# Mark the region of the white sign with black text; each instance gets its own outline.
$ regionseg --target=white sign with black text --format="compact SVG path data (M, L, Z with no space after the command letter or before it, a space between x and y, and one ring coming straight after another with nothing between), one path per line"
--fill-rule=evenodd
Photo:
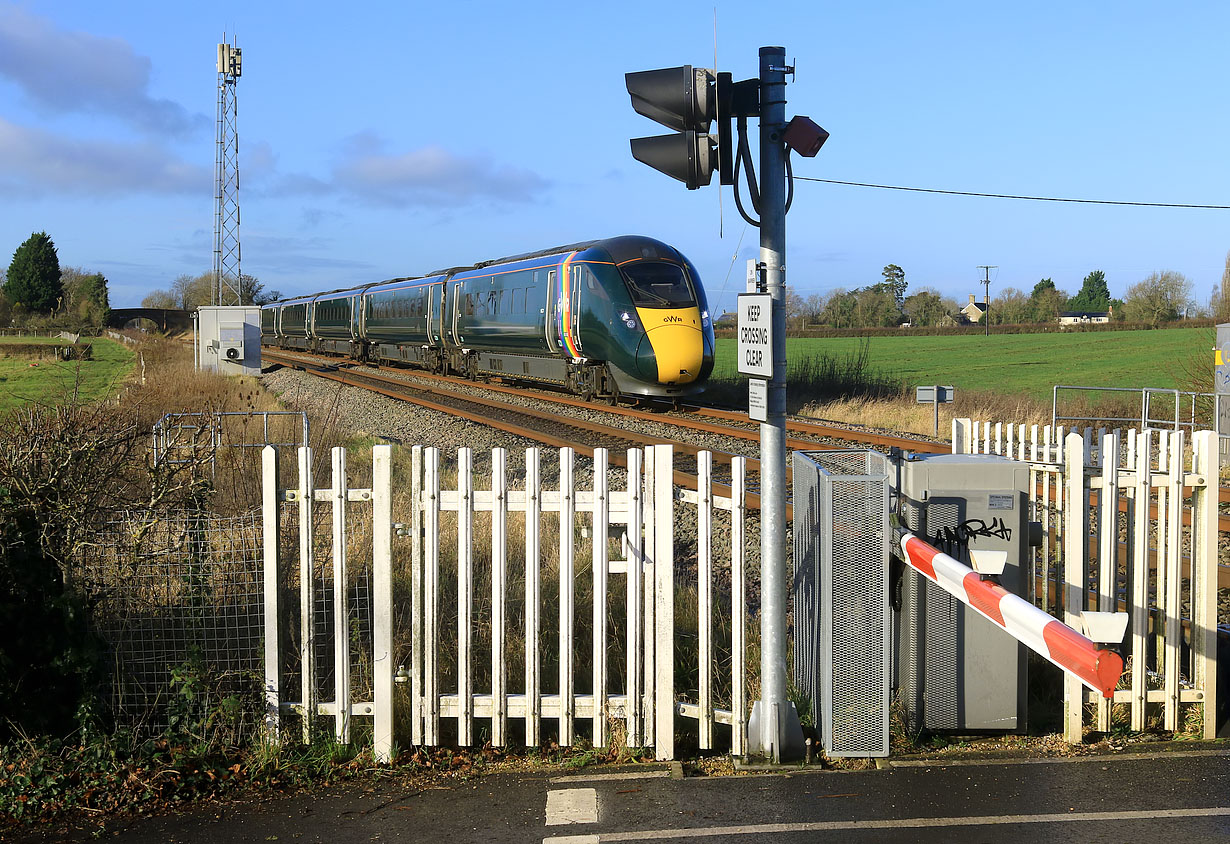
M748 399L748 413L751 420L763 422L768 422L767 408L768 381L758 378L750 378L748 384L749 388Z
M738 299L738 341L737 346L738 370L741 374L773 378L772 298L770 294L739 294Z

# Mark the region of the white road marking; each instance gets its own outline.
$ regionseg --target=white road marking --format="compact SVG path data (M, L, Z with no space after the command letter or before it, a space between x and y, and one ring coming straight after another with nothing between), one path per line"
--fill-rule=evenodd
M1230 807L1145 810L1120 812L1060 813L942 818L917 818L893 820L864 820L819 822L755 824L718 827L703 827L604 833L590 837L549 837L543 839L543 844L599 844L607 842L697 838L743 835L766 835L780 833L923 828L966 826L1067 823L1174 819L1230 816Z
M597 819L597 803L596 790L592 788L573 788L548 791L546 805L546 826L585 823L595 823Z

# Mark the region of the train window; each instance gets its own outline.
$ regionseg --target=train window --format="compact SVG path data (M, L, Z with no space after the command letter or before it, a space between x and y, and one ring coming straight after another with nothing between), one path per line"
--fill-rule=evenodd
M682 267L678 265L656 261L642 261L620 267L624 275L635 305L645 307L676 307L696 304L696 299Z

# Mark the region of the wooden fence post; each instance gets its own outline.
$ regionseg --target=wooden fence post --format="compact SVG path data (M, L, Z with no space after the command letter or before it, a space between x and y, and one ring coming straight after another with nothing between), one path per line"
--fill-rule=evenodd
M279 500L279 466L277 449L268 444L262 450L262 469L263 561L265 706L264 725L266 740L274 745L280 741L280 708L279 565L279 533L280 523Z
M1084 608L1085 582L1087 567L1089 535L1088 526L1088 493L1085 481L1085 444L1082 436L1074 431L1064 442L1064 451L1067 493L1064 514L1064 621L1070 627L1081 629L1080 615ZM1083 739L1084 688L1081 681L1068 673L1064 674L1064 735L1067 742L1078 745Z
M315 571L314 560L314 531L313 514L315 495L312 464L314 451L307 446L298 448L299 487L296 494L298 506L299 532L300 625L301 707L302 740L305 745L311 742L317 710L316 705L317 698L315 660L315 627L313 614L314 606L313 598Z
M1194 435L1194 471L1203 479L1203 485L1196 486L1193 503L1194 530L1191 579L1194 675L1194 685L1203 691L1203 739L1216 739L1217 719L1217 643L1219 472L1220 466L1219 437L1216 431L1201 431Z
M674 692L674 582L673 549L673 446L657 444L654 448L653 504L654 514L654 557L652 561L654 576L654 639L655 755L658 760L670 760L674 758L675 697Z
M373 588L373 753L378 762L392 762L394 746L393 726L395 722L393 686L395 668L393 660L392 543L392 445L377 445L372 448Z

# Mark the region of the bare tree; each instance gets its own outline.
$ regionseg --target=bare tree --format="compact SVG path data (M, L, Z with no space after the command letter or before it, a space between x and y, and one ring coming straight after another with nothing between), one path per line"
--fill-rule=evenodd
M1128 288L1125 301L1125 316L1130 321L1147 323L1153 327L1165 322L1177 320L1192 304L1191 293L1193 284L1180 273L1172 271L1153 272L1145 279Z

